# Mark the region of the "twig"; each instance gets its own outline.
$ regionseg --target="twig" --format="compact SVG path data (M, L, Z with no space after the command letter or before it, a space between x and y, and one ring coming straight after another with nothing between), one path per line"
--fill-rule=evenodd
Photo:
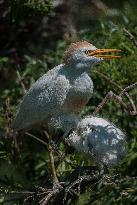
M124 90L126 89L122 90L124 89L117 83L116 83L105 74L102 73L98 71L94 71L98 74L99 74L100 77L108 81L109 83L113 85L121 91L124 93L122 94L126 94L125 95L128 99L130 103L131 107L133 110L134 112L136 110L136 106L135 106L134 102L130 96L127 92L129 90ZM130 85L130 89L131 87L133 85Z
M26 194L35 194L35 192L32 192L32 191L10 191L10 192L6 193L6 195L21 194L21 195L26 195ZM5 193L4 193L5 194Z
M24 84L21 76L18 70L17 69L16 73L19 81L22 87L23 92L25 95L27 91Z
M55 146L55 145L51 140L51 144L52 148L61 160L63 160L68 164L72 166L74 168L73 162L70 160L66 158L64 157L66 157L65 153L61 152L58 148L59 147ZM43 140L37 137L33 134L26 132L27 135L32 138L38 141L45 146L46 146L47 150L48 148L48 144ZM45 130L44 133L46 133ZM46 135L47 137L47 134Z
M88 174L85 174L85 171L87 171L87 167L81 170L83 167L79 167L70 174L69 181L68 180L68 176L67 178L63 183L63 187L65 188L61 188L57 186L56 187L54 186L51 188L47 188L39 187L37 190L33 191L23 191L25 190L19 191L13 191L5 193L7 196L8 197L9 196L11 200L15 200L19 199L24 198L24 202L26 202L26 203L30 200L32 205L33 204L47 205L49 204L56 203L58 199L60 196L63 202L66 201L66 197L71 195L71 199L74 195L78 197L81 191L81 187L83 190L83 185L85 185L85 186L90 182L91 182L93 186L96 183L98 183L99 179L102 178L101 175L96 174L92 172L92 175ZM88 167L88 172L91 172L89 168ZM82 175L82 176L79 175L83 174ZM81 184L84 183L86 184ZM76 191L78 190L79 192ZM67 190L67 195L66 193Z
M132 89L136 87L137 85L137 83L135 83L131 85L122 90L122 92L118 95L117 95L111 91L109 92L108 93L104 98L101 103L100 103L92 114L94 116L96 116L99 112L104 106L108 100L113 98L115 100L120 104L127 110L130 115L137 115L137 111L136 107L134 103L130 104L132 105L132 110L133 108L132 112L130 109L129 111L129 106L123 101L122 96L123 94Z
M98 183L102 176L98 176L98 178L96 175L90 176L92 175L83 175L85 176L80 176L74 181L70 183L68 183L70 184L66 186L65 190L65 194L63 200L63 202L65 202L67 198L68 193L72 195L73 194L77 196L81 195L80 194L80 190L81 192L80 188L82 183L86 183L93 182L92 186L93 185L94 185ZM75 187L75 189L78 188L78 192L79 190L78 194L72 187ZM74 186L79 185L76 187Z
M53 183L58 184L59 186L59 182L57 176L54 162L53 151L51 144L51 137L46 130L45 132L44 130L44 133L48 139L48 143L47 143L44 141L31 134L27 132L26 133L27 135L35 139L45 145L48 151L50 163L52 176L53 178Z
M33 194L34 196L35 192L29 191L9 191L5 193L1 193L1 195L3 195L5 199L4 202L4 203L13 201L17 201L17 199L25 198L26 196L31 197L32 197ZM29 194L30 196L28 196Z
M50 201L54 199L54 201L56 200L57 196L63 192L64 194L63 203L65 204L64 202L66 201L68 193L73 196L74 195L79 196L80 190L78 194L75 190L76 189L78 188L79 190L79 186L83 183L86 182L84 183L95 182L93 181L98 180L94 183L97 183L100 178L100 176L98 177L94 175L95 176L85 175L84 176L80 176L75 180L73 182L73 180L68 183L68 180L64 185L65 189L59 189L57 186L54 190L54 186L53 188L47 196L39 202L40 204L41 205L45 205L49 204ZM75 188L74 190L73 187L75 187ZM76 186L77 184L77 187L74 186Z
M38 141L44 145L47 147L45 148L48 148L48 144L44 141L42 139L38 138L34 135L27 132L26 133L27 135L34 139Z
M127 92L128 91L136 87L137 87L137 82L136 82L133 84L128 86L124 89L122 91L119 96L121 96Z
M123 107L127 109L128 108L126 104L123 102L122 98L118 96L111 91L108 92L108 93L104 98L101 103L97 106L95 110L92 114L94 116L98 115L97 114L98 112L99 114L99 112L104 106L108 100L113 98L114 99L120 103L122 106L123 104Z
M50 159L51 171L53 179L53 183L59 184L59 182L57 176L54 162L53 151L51 144L51 137L46 131L46 137L48 137L49 141L48 143L47 143L33 135L27 132L26 133L27 135L35 139L45 145L48 150L49 158Z
M14 143L16 151L19 153L20 150L19 145L17 141L16 134L14 134L12 128L11 129L12 119L12 114L10 106L10 99L8 98L5 103L5 114L7 122L6 132L5 133L5 137L8 138L8 137L13 138Z
M131 40L136 48L137 48L137 41L131 32L129 31L125 28L123 29L126 34L126 36L128 36L130 40Z
M58 188L54 189L53 187L53 190L43 199L38 203L41 205L47 205L50 200L56 197L56 195L57 195L61 192L59 191L63 191L62 190Z
M104 79L110 83L111 84L118 88L118 89L123 90L122 87L115 82L111 79L105 74L96 70L97 71L93 71L99 75L99 78L100 76L103 80Z

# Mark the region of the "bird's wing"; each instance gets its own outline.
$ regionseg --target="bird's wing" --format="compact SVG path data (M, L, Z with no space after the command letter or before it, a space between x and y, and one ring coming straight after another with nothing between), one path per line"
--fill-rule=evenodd
M50 116L54 116L61 112L62 106L64 104L69 88L69 82L64 75L61 75L56 72L49 72L43 76L37 81L35 82L28 92L24 98L23 102L21 104L19 109L13 126L16 131L32 127L33 125L42 123L50 118Z

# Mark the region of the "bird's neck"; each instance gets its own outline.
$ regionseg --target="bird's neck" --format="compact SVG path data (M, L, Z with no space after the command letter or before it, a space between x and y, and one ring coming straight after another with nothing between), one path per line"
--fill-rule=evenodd
M69 77L69 75L72 79L72 77L75 78L76 78L84 73L89 73L87 72L91 69L89 68L90 69L83 67L81 67L79 68L74 65L69 66L71 65L64 65L63 63L62 67L61 72Z

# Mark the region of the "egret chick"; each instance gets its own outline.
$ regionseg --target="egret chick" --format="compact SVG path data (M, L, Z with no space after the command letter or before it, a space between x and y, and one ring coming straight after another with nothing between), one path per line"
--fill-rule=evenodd
M81 120L78 124L76 129L68 136L67 141L72 146L79 152L88 156L92 159L99 164L104 164L109 167L111 167L116 166L121 159L126 155L127 151L126 139L126 135L118 128L114 125L106 120L102 118L96 117L85 117L85 118Z

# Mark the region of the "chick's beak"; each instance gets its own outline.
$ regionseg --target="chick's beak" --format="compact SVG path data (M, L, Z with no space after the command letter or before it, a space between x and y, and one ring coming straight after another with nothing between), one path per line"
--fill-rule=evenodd
M108 53L116 53L121 52L121 50L115 49L97 49L93 51L93 50L88 51L87 55L89 56L93 56L98 58L113 59L118 59L122 57L118 55L113 55Z

